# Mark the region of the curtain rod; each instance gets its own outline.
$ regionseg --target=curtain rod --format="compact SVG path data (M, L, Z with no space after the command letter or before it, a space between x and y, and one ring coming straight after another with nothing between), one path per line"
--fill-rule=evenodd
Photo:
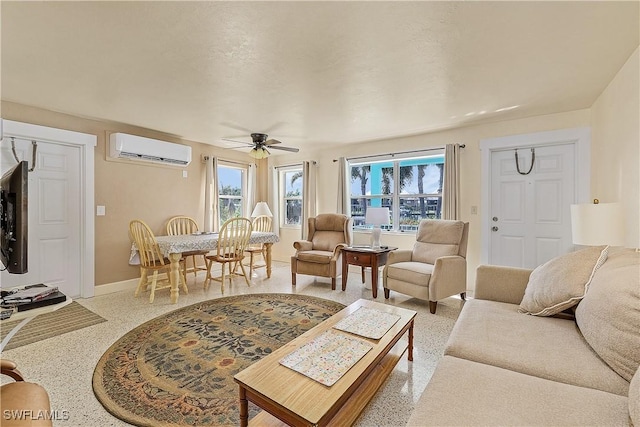
M302 166L302 163L305 161L301 161L300 163L289 164L285 165L279 165L273 167L275 168L284 168L296 166ZM318 163L314 160L309 161L309 162L314 164L315 165Z
M387 154L370 155L366 156L352 157L347 158L347 160L353 160L369 158L376 157L386 157L390 156L392 157L396 155L404 154L421 153L427 151L432 151L441 150L445 149L444 145L443 147L436 147L418 150L412 150L408 151L398 152ZM458 146L461 148L465 148L465 143ZM333 162L337 162L339 159L333 159Z

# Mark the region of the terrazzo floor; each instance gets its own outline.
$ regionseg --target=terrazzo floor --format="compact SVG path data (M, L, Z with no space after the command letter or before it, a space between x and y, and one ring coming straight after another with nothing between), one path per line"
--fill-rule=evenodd
M95 365L107 348L127 332L146 321L168 312L200 301L224 296L253 293L297 293L334 300L347 305L361 298L373 300L370 287L370 275L367 270L367 284L361 284L359 267L350 270L346 291L341 291L339 278L337 289L332 292L329 279L298 275L297 286L293 287L288 263L274 262L272 277L267 280L264 268L255 270L251 286L247 287L243 278L235 278L233 284L225 287L224 295L215 281L206 292L202 286L204 273L200 272L195 283L193 273L188 274L189 295L181 294L177 304L170 303L168 290L157 291L154 304L148 304L148 295L133 298L133 289L76 301L105 318L106 322L49 339L4 352L2 357L14 360L27 380L43 385L50 395L52 409L68 416L54 422L55 427L80 427L125 426L129 425L108 413L93 395L92 376ZM356 422L355 426L405 426L415 404L424 390L443 351L447 339L464 302L454 297L440 301L435 315L429 313L428 305L421 301L393 292L389 300L385 300L381 288L375 301L399 306L417 311L414 333L414 362L407 362L406 353Z

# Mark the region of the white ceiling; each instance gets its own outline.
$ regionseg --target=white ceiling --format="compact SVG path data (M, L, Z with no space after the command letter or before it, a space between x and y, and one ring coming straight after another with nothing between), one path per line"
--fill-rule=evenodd
M322 143L347 143L414 134L477 122L589 108L639 43L639 2L495 2L1 2L2 99L70 114L125 123L170 133L190 140L219 145L223 136L249 141L248 132L265 132L289 145L303 148Z

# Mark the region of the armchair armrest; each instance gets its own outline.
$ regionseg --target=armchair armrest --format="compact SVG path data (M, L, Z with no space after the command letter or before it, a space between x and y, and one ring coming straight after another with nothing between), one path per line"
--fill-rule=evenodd
M17 369L17 365L13 362L9 360L4 359L0 359L1 374L6 375L12 378L16 381L24 381L24 377L22 375Z
M457 255L453 255L436 258L431 278L429 281L429 300L436 301L452 295L466 292L466 271L467 263L465 258Z
M301 241L295 241L293 244L294 248L298 251L306 251L311 250L313 249L313 245L311 241L303 240L299 240Z
M482 299L515 304L520 304L524 295L527 284L532 270L512 267L487 265L480 265L476 271L476 284L474 296L477 299Z
M390 251L387 258L387 265L388 265L400 262L407 262L412 260L412 250L403 249L401 250Z
M347 247L349 246L345 243L339 243L341 244L337 244L333 251L332 260L337 260L343 248Z

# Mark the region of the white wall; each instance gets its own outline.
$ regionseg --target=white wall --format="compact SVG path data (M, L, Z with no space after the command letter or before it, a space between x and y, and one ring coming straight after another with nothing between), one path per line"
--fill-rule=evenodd
M640 247L640 83L640 59L639 48L632 55L592 106L591 112L592 132L592 198L598 198L602 202L622 202L625 211L627 235L626 247Z
M466 144L461 156L461 219L470 223L470 229L468 253L468 289L472 290L475 282L475 271L480 262L481 240L480 220L483 207L481 203L481 159L479 147L479 140L487 138L559 129L590 126L590 110L579 110L570 112L475 125L415 136L357 144L343 147L326 146L312 152L299 153L298 155L283 157L280 164L291 164L304 160L316 160L318 164L318 213L336 212L338 165L332 161L340 156L351 157L442 146L448 143ZM299 230L281 230L281 241L273 247L274 259L287 261L294 252L292 242L300 237ZM383 233L382 240L384 244L405 248L411 248L415 240L415 234L397 234ZM369 243L369 234L355 233L354 237L357 243ZM271 166L277 165L278 157L270 158ZM477 214L471 215L471 206L478 206Z

